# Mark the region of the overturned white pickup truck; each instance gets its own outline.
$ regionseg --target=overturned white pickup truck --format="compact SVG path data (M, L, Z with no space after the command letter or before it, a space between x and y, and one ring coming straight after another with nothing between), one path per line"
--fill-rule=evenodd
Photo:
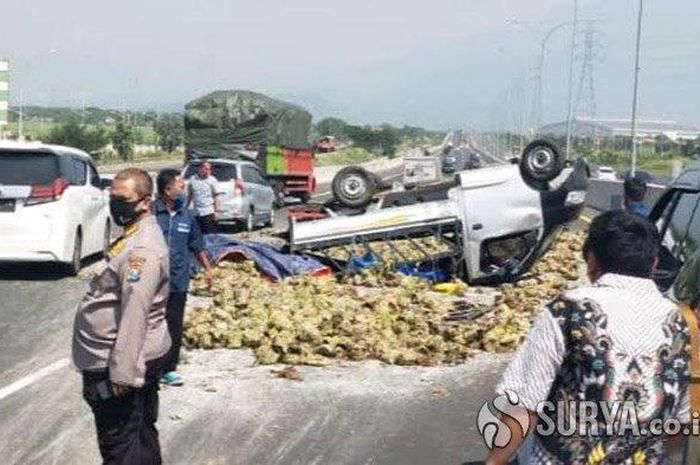
M431 192L427 201L420 190L387 195L378 209L356 216L338 216L314 221L290 223L289 247L292 252L311 253L338 271L352 271L358 267L358 248L365 252L365 259L380 265L386 262L377 246L381 242L385 251L396 240L415 248L412 254L393 247L392 255L404 258L392 261L392 265L420 273L433 273L441 279L457 276L473 284L491 284L510 280L525 272L546 250L558 230L564 225L577 217L584 204L588 183L589 169L581 159L568 164L561 160L556 146L546 141L536 141L527 146L519 163L459 172L452 186L445 186L442 192ZM426 251L420 238L430 237L442 245L439 253ZM330 249L347 248L349 260L342 260L326 252Z

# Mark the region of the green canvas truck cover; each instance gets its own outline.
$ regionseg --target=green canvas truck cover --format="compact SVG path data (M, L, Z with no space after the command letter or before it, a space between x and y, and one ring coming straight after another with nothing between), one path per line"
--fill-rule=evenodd
M296 148L308 148L311 125L311 114L301 107L254 92L238 90L221 90L210 93L187 104L185 108L185 141L188 154L212 157L227 157L236 156L236 148L249 143L256 144L263 142L268 144Z

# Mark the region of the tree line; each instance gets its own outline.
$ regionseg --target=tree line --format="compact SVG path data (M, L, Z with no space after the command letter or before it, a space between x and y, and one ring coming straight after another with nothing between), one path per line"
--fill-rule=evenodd
M331 136L345 142L350 142L359 147L372 151L380 151L382 155L392 157L395 153L398 145L403 142L422 143L440 140L444 137L444 133L437 131L431 131L420 127L408 126L397 128L389 124L383 124L379 126L366 126L352 125L341 119L332 117L320 120L315 126L315 133L316 137Z
M46 142L79 148L99 158L103 149L110 143L119 157L125 161L133 159L134 147L137 142L137 131L139 127L129 114L118 115L112 126L87 124L74 117L53 127L46 138ZM166 152L174 152L184 141L184 128L181 116L170 114L162 115L151 122L151 126L156 135L157 144L158 148Z

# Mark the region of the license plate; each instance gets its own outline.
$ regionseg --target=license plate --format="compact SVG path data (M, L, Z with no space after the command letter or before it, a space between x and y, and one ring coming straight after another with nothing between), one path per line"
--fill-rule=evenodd
M16 203L15 199L0 199L0 213L5 212L14 212Z

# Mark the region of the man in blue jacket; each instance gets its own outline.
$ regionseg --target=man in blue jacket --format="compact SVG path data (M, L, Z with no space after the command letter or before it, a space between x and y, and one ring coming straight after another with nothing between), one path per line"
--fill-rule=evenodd
M644 203L647 187L645 182L637 177L633 177L625 180L623 185L624 193L624 205L626 210L630 213L645 217L649 217L650 210Z
M169 249L170 265L170 289L166 312L166 318L173 345L163 360L163 375L161 382L168 385L177 386L184 384L182 378L176 370L182 341L184 315L190 278L190 257L192 252L204 270L207 286L212 287L212 271L206 250L202 233L197 222L187 209L187 198L184 181L178 170L166 169L158 173L157 181L158 198L153 206L156 219L165 237Z

